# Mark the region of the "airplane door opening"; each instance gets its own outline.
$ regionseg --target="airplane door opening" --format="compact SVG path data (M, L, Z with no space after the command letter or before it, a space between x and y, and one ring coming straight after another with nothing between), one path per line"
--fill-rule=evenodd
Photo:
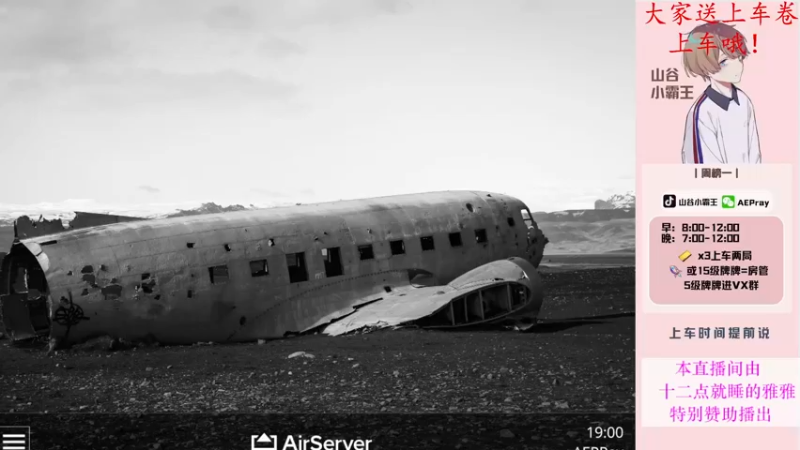
M326 277L334 277L343 275L343 268L341 260L340 249L338 246L333 248L323 249L324 264Z

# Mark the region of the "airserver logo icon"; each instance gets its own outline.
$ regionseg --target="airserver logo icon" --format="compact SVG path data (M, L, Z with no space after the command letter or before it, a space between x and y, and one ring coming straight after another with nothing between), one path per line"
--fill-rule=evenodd
M260 435L251 435L251 450L277 450L278 446L277 444L278 440L277 435L267 435L265 432Z

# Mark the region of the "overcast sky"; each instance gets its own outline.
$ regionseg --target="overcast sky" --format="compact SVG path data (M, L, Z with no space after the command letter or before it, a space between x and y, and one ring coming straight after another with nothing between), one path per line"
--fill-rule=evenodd
M594 199L634 190L634 2L605 3L593 1L485 0L0 0L0 204L58 203L77 200L116 205L200 201L249 204L276 201L319 201L453 189L478 189L514 194L536 211L591 207Z

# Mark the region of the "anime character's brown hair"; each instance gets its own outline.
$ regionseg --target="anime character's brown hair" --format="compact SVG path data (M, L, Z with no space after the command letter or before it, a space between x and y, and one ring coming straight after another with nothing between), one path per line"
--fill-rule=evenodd
M749 54L744 36L732 26L719 22L701 24L693 29L688 35L684 49L692 50L683 53L683 65L688 76L699 76L705 81L709 80L709 75L716 73L721 69L719 62L719 55L721 51L730 58L746 58ZM737 36L737 44L727 43ZM708 39L703 39L708 33Z

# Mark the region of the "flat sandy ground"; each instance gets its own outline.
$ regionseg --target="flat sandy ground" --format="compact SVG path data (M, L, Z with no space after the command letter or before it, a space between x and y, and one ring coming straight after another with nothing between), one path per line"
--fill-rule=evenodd
M634 268L615 264L625 258L612 254L603 258L551 257L558 269L542 268L546 291L541 323L533 332L521 333L505 329L472 331L385 330L366 334L337 337L305 336L257 344L169 347L146 347L110 352L100 345L86 345L49 356L40 348L18 348L0 340L0 411L7 413L156 413L160 412L301 413L529 413L634 412ZM576 270L569 265L584 266L593 262L611 262L618 267ZM288 357L294 352L306 352L314 357ZM100 435L98 443L119 438ZM129 448L124 445L103 448Z

